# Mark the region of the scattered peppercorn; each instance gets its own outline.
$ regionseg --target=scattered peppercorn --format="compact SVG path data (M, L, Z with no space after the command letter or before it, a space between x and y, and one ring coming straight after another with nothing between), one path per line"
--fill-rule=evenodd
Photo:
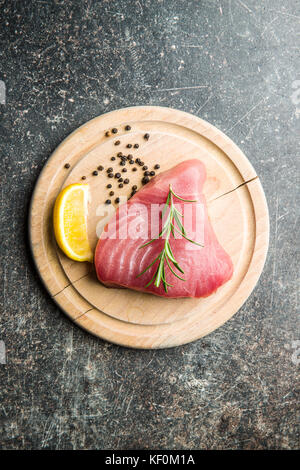
M113 144L117 146L120 145L121 141L120 143L120 140L118 140Z
M107 187L108 188L112 188L112 184L108 184Z
M148 170L148 166L146 165L144 165L142 169L144 170Z
M139 157L137 158L136 158L135 162L138 163L141 161Z
M113 173L109 173L108 176L109 178L113 178L114 176L114 174Z
M131 126L130 125L126 125L125 128L126 132L127 131L131 130Z
M101 171L103 171L104 168L101 164L99 167L98 165L98 170Z
M112 131L113 134L116 134L118 132L117 128L113 128Z
M143 166L144 164L144 162L140 161L138 162L139 166Z
M104 202L107 204L111 204L111 200L109 199Z
M142 183L145 184L147 184L150 180L148 176L144 176L143 180L142 178Z
M127 177L124 181L125 184L128 184L129 183L129 179Z
M130 160L134 159L132 158L134 157L130 154L128 154L127 158Z
M137 168L135 167L131 170L133 171L137 171Z
M95 176L99 175L98 174L98 172L96 169L95 172L94 170L92 174Z
M150 174L150 172L149 171L145 171L144 174L145 176L149 176Z
M160 167L159 163L158 165L157 163L154 167L154 169L159 169Z
M115 178L120 178L121 176L121 172L120 174L119 172L115 174Z
M116 203L119 203L120 202L120 198L118 196L115 200Z
M123 182L123 178L121 176L118 180L118 182L121 182L119 183Z
M111 196L115 195L114 194L114 191L110 191L109 194Z
M123 183L120 183L119 186L119 188L123 188Z
M107 173L109 173L113 172L113 168L111 167L110 167L107 169Z
M130 159L129 162L129 164L134 164L134 161Z
M126 162L125 164L125 161L122 160L120 163L121 166L125 166Z
M128 169L124 168L123 167L122 172L127 172L127 170Z
M128 143L130 144L127 144L127 148L132 148L132 144Z
M137 185L133 185L132 188L133 192L134 191L137 189Z
M111 160L114 161L117 159L113 156L112 158L111 156Z
M135 149L139 148L139 144L135 143L137 144L134 144L134 148L137 148Z
M66 163L65 166L66 169L70 168L70 164L68 163Z
M82 178L80 179L85 180L86 178L86 176L82 176Z
M122 152L118 152L117 155L119 157L121 157L123 155Z
M155 171L152 170L150 173L150 176L155 176Z
M111 135L110 131L106 131L105 136L108 137Z
M144 139L146 140L149 140L150 136L149 133L147 133L144 135Z

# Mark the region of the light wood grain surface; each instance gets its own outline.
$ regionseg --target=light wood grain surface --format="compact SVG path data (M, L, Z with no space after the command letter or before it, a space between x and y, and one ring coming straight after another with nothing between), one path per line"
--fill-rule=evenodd
M169 347L192 341L211 332L229 319L247 299L258 280L264 264L268 247L269 229L268 211L262 187L251 164L241 151L231 140L210 124L192 115L168 108L152 107L135 107L118 110L96 118L74 132L56 150L46 164L37 183L32 200L29 225L33 256L42 279L50 294L58 304L75 322L95 335L115 343L138 348L154 348ZM91 173L101 164L106 167L111 166L119 171L118 159L113 162L109 158L120 151L140 157L151 169L156 162L161 165L160 171L170 168L181 161L192 158L198 158L206 165L207 175L204 190L213 227L221 244L232 258L234 265L234 274L232 279L209 297L204 299L167 299L123 289L108 289L97 281L93 267L90 263L77 263L67 258L57 247L52 233L52 212L55 199L61 189L72 183L79 182L84 174L90 186L91 200L89 208L88 228L90 243L94 249L97 241L96 228L101 226L103 202L108 198L107 184L112 183L116 196L129 196L132 184L141 185L141 171L133 173L127 164L128 171L124 176L130 178L130 184L119 190L115 179L108 180L105 171L96 176ZM118 134L107 138L104 131L113 127L119 128ZM139 143L139 149L125 149L128 143ZM133 128L129 133L123 129L127 123ZM146 131L150 134L149 142L142 138ZM113 144L116 140L122 141L118 147ZM70 169L64 169L65 162L70 164Z

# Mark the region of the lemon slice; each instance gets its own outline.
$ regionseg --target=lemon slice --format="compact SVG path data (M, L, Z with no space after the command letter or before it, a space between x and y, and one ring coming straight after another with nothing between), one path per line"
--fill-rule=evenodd
M72 184L62 190L55 201L53 217L54 231L56 240L59 246L66 255L70 258L77 261L88 261L92 262L93 256L89 243L87 233L87 207L89 195L89 184Z

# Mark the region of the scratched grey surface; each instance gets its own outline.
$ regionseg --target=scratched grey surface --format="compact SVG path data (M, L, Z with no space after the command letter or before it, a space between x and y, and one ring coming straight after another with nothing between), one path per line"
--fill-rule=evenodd
M141 449L216 449L296 449L299 445L297 422L297 381L300 366L295 341L300 340L297 310L297 283L299 260L299 245L297 241L297 210L299 206L299 151L300 94L299 41L300 8L298 1L211 0L67 1L0 1L1 25L0 78L7 88L6 105L1 104L1 168L2 190L1 217L2 302L0 339L6 346L6 365L0 364L0 447L4 449ZM142 104L169 106L196 114L226 132L245 152L261 178L269 205L271 224L270 248L266 266L258 286L238 314L223 327L202 340L171 350L137 351L111 345L91 336L72 324L58 309L42 287L31 261L26 234L28 204L35 181L48 157L62 139L84 122L100 114L121 107Z

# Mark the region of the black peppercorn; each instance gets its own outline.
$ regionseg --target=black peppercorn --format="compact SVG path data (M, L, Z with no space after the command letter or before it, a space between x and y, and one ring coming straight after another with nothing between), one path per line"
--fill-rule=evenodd
M114 194L114 191L110 191L109 194L111 196L115 195Z
M109 173L108 176L109 178L113 178L114 176L114 174L113 173Z
M119 186L119 188L123 188L123 183L120 183Z
M159 163L158 165L157 163L154 167L154 169L159 169L160 167Z
M129 164L134 164L134 161L133 160L129 160Z
M80 179L85 180L86 178L86 176L82 176L82 178Z
M114 161L117 159L113 156L112 158L111 156L111 160Z
M123 178L121 176L118 180L119 182L123 182Z
M117 155L118 157L122 157L123 156L122 152L118 152Z
M125 128L126 132L127 131L131 130L131 126L130 125L126 125Z
M128 154L127 158L130 160L134 159L132 158L134 157L130 154Z
M113 128L112 131L113 134L116 134L118 132L117 128Z
M113 144L116 146L120 145L121 141L120 143L120 140L118 140Z
M113 172L113 168L111 167L107 169L107 173L109 173Z
M98 174L98 172L96 169L95 172L94 170L92 174L95 176L99 175Z
M147 133L144 135L144 139L146 140L149 140L150 136L149 133Z
M143 180L142 178L142 183L145 184L147 184L150 180L148 176L144 176Z
M119 203L120 202L120 198L118 196L115 200L116 203Z
M139 148L139 144L135 143L137 144L134 144L134 148L137 148L135 149Z
M66 163L65 166L66 169L70 168L70 164L68 163Z
M125 184L128 184L129 183L129 179L127 177L124 181Z
M103 171L104 168L101 164L99 167L98 165L98 170L101 171Z
M107 187L108 188L112 188L112 184L108 184Z
M121 166L125 166L126 162L125 164L125 161L122 160L120 163Z
M145 171L144 174L145 176L149 176L150 174L150 172L149 171Z
M146 165L144 165L142 169L144 170L148 170L148 166Z
M123 167L122 172L127 172L127 170L128 169L124 168Z
M127 144L127 148L132 148L132 144L128 143L130 144Z
M118 172L115 174L115 178L120 178L121 177L121 173Z
M151 176L154 176L155 175L155 171L152 170L150 173Z
M108 137L111 135L110 131L106 131L105 136Z
M134 191L137 189L137 185L133 185L132 188L133 192Z
M111 200L109 199L104 202L107 204L111 204Z
M137 171L137 168L135 167L131 170L133 171Z

